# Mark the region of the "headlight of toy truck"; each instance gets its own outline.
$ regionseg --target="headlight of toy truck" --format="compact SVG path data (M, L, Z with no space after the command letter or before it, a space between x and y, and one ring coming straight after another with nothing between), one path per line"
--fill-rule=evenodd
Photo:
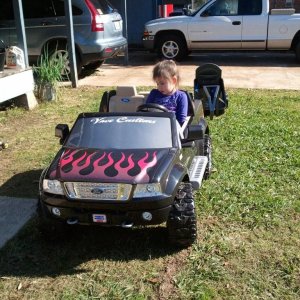
M152 183L150 184L138 184L134 192L134 198L144 198L151 197L160 196L162 195L160 183Z
M60 195L64 195L64 193L61 182L60 182L57 180L50 180L44 179L43 182L43 191L47 193L55 194Z

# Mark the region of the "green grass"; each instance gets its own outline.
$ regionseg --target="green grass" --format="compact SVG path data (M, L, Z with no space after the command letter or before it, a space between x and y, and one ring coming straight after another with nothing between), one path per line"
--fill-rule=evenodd
M217 172L215 177L217 181L209 182L201 192L209 201L205 202L212 214L216 214L245 223L254 227L261 224L268 224L276 219L280 220L286 213L290 214L295 208L299 207L299 189L298 185L300 177L300 133L299 129L300 119L300 102L298 93L279 92L262 92L240 91L230 95L231 106L226 115L211 122L212 134L214 141L214 156Z
M214 171L210 179L203 183L201 190L197 192L198 240L193 246L185 250L176 250L166 245L166 234L163 227L139 228L133 230L82 228L71 231L63 240L45 241L37 229L35 218L0 251L0 299L154 299L296 299L300 299L300 128L300 91L270 91L233 89L228 91L230 99L229 108L225 115L208 121L213 142L213 153ZM36 197L38 177L41 171L51 160L59 148L58 142L54 137L54 128L57 123L66 123L72 125L79 112L97 110L103 89L85 88L74 90L67 88L61 91L61 97L57 102L43 103L36 109L30 112L15 108L0 112L0 137L9 141L9 148L0 152L0 195Z

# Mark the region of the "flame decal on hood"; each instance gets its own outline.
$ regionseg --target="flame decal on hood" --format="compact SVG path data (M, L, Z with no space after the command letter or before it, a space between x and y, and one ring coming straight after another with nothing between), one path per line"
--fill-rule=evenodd
M90 181L88 180L111 182L126 182L147 183L150 179L149 173L153 167L157 166L158 159L158 155L157 151L146 151L142 150L136 151L107 151L87 149L68 149L63 152L61 156L56 159L49 169L49 179L59 178L63 180Z

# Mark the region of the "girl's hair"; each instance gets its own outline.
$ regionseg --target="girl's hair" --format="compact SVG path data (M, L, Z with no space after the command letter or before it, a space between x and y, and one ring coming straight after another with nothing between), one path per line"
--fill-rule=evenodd
M162 77L166 79L171 81L173 77L176 77L177 79L177 84L178 86L179 78L179 72L176 63L172 60L164 60L159 62L154 66L153 71L153 80L156 80L157 78Z

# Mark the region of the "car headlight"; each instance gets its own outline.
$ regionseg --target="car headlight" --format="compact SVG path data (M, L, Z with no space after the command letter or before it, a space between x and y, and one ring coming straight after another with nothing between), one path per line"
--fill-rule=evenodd
M144 198L149 197L158 196L162 195L160 183L152 183L150 184L137 184L133 197L136 198Z
M49 193L60 195L64 195L64 190L63 192L62 184L57 180L50 180L44 179L43 182L43 191Z

